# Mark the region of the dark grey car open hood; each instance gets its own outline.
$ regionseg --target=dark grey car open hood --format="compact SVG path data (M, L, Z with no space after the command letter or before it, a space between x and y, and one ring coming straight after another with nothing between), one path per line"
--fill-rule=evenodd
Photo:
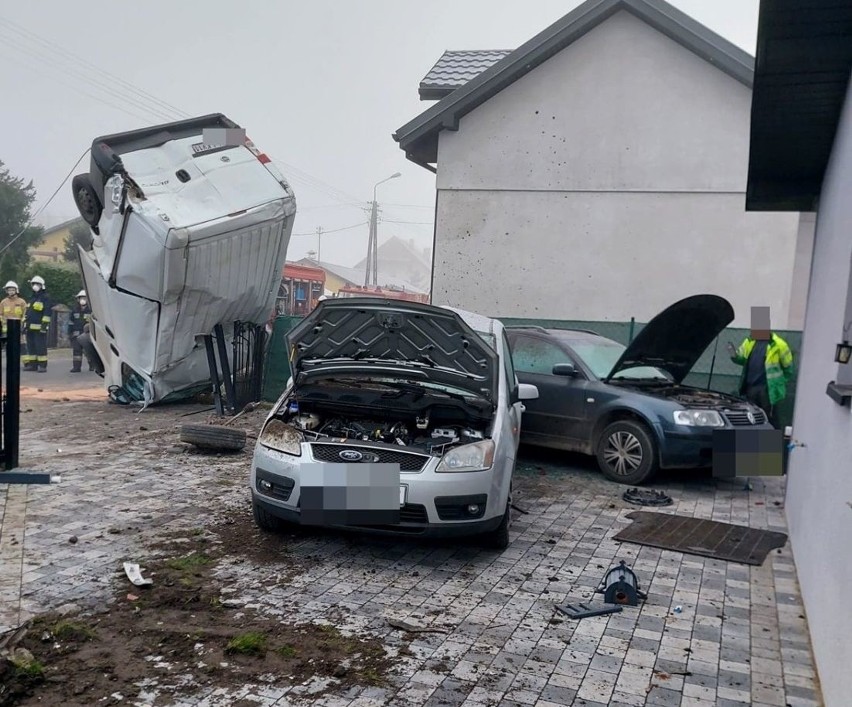
M325 373L344 376L385 374L396 377L408 375L412 378L453 386L495 403L498 393L498 355L455 311L420 303L364 297L321 301L314 310L286 335L294 380Z
M700 357L717 336L735 319L734 310L728 301L718 296L705 294L692 296L675 303L653 318L638 334L625 350L605 380L626 369L638 366L652 366L663 370L670 374L678 385L683 381Z

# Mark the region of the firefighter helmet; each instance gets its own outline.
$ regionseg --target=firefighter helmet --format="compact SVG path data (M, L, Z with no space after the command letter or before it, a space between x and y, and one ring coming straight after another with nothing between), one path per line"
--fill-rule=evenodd
M79 299L80 298L87 297L87 295L86 290L82 289L84 290L79 291L75 297Z
M28 282L31 284L38 284L44 287L46 286L45 281L41 276L35 275L37 276L32 277L30 281Z
M16 282L12 281L9 281L5 284L4 289L14 288L16 290L20 289L19 288Z

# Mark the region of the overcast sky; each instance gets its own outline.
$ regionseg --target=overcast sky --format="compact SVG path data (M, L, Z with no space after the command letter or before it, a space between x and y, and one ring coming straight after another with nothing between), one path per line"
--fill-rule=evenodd
M432 104L418 101L417 84L446 49L514 49L581 3L577 0L532 0L526 3L487 0L253 0L247 2L148 0L144 3L50 0L27 2L0 0L0 95L2 99L0 158L17 176L34 180L42 206L96 136L170 121L184 115L222 112L244 127L257 146L278 160L295 189L299 208L293 234L313 234L318 226L328 231L366 223L365 207L375 183L399 170L403 176L378 187L384 221L380 226L380 241L396 234L425 248L431 245L435 176L407 161L390 134ZM758 0L674 0L673 4L753 55L755 50ZM366 254L367 226L361 225L323 237L322 259L350 265ZM67 183L38 219L45 227L77 216ZM294 235L287 259L298 259L317 246L315 235Z

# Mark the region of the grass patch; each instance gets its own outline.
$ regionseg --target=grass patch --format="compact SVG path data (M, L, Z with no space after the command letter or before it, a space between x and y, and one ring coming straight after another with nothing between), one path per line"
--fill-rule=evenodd
M384 685L386 681L380 673L375 668L367 667L359 673L360 681L367 686L378 687Z
M201 553L193 552L185 556L171 559L165 564L171 569L181 571L191 571L207 565L211 562L211 558Z
M14 672L17 677L23 678L34 681L41 681L44 677L45 668L43 664L36 660L34 660L26 664L15 664Z
M299 652L292 646L288 645L284 645L277 649L277 653L281 656L285 658L294 658Z
M52 631L53 635L58 639L64 641L87 641L95 639L95 631L85 624L68 620L61 620L53 626Z
M227 645L225 652L229 654L260 655L266 651L266 644L267 640L265 635L257 632L250 632L235 637Z

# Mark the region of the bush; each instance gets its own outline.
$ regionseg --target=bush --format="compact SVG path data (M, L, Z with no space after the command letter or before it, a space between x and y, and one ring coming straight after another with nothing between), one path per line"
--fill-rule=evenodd
M28 301L32 298L32 290L26 282L35 275L39 275L45 280L47 294L53 304L64 304L72 308L76 303L75 296L84 286L78 267L70 264L50 263L31 263L22 279L16 280L20 288L21 296Z

